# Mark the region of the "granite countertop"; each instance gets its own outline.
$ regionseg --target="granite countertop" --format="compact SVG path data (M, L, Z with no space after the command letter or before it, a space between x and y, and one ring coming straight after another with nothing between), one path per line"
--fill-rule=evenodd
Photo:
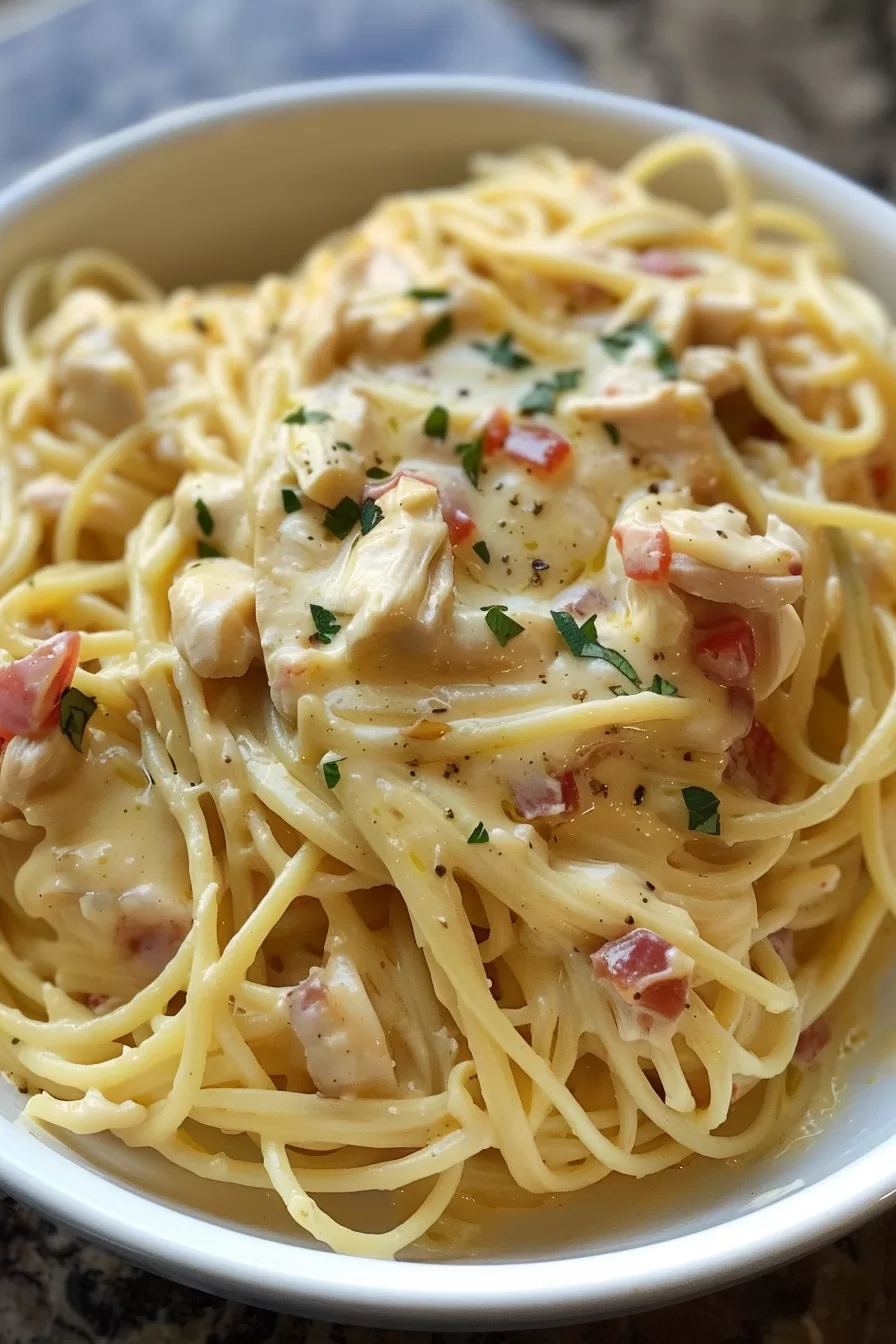
M0 0L0 183L67 147L178 103L293 79L364 71L429 70L506 73L592 81L605 87L694 108L788 144L891 195L896 187L896 8L886 0L603 0L518 0L504 8L495 0L142 0ZM0 1344L293 1344L383 1344L389 1332L331 1326L245 1307L169 1283L50 1225L11 1199L0 1197ZM896 1338L896 1214L889 1215L822 1251L747 1284L676 1307L590 1326L507 1335L508 1340L549 1339L561 1344L854 1344L891 1344ZM401 1338L435 1342L437 1336L418 1332Z

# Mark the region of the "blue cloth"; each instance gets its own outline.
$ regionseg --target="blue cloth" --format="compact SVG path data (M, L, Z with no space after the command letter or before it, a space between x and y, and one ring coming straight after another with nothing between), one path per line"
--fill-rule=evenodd
M175 106L290 81L364 73L419 72L489 73L550 78L575 78L574 62L497 0L87 0L0 42L0 184L72 146Z

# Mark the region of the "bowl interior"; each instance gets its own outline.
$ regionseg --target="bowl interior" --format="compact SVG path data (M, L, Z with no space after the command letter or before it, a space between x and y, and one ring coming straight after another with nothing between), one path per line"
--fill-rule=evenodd
M466 82L334 88L250 97L234 112L165 118L138 137L116 136L97 154L79 152L0 197L0 293L25 262L80 246L108 246L128 256L165 287L224 279L253 279L268 271L289 268L321 234L352 222L383 194L457 181L471 152L551 142L615 166L650 137L691 124L685 114L601 96ZM729 1225L749 1213L785 1203L892 1139L896 1130L896 1080L890 1024L896 1015L896 938L888 928L875 954L881 969L841 1006L841 1021L860 1024L866 1038L820 1085L809 1123L779 1151L745 1164L697 1162L639 1184L615 1176L584 1195L544 1208L534 1217L498 1217L477 1257L493 1261L545 1260L643 1247ZM198 1241L242 1231L241 1254L250 1260L242 1286L218 1278L219 1289L287 1306L309 1304L307 1255L290 1280L288 1256L302 1237L272 1195L209 1185L110 1139L71 1140L10 1129L23 1104L14 1088L0 1081L0 1178L22 1196L176 1276L208 1283L215 1275L183 1250L185 1228ZM734 133L734 139L762 192L815 209L837 233L855 273L896 309L896 273L888 261L895 215L891 208L817 167ZM703 206L722 200L710 172L699 167L662 182L668 192ZM751 1220L740 1260L734 1252L728 1277L773 1258ZM642 1259L642 1299L710 1286L683 1272L652 1288ZM619 1306L624 1276L602 1283L595 1270L588 1308ZM453 1311L423 1310L422 1319L462 1320L466 1308L459 1297ZM883 1176L889 1192L896 1187L896 1156L890 1143ZM826 1229L806 1225L807 1212L794 1236L802 1247ZM338 1310L325 1293L321 1314L357 1315L347 1298ZM65 1194L48 1190L49 1172L67 1171ZM398 1310L367 1306L366 1318L397 1319ZM202 1221L165 1223L165 1211L199 1215ZM142 1221L158 1235L152 1247L132 1226ZM104 1214L91 1219L85 1211L102 1193ZM264 1284L264 1263L279 1266L277 1281ZM552 1316L581 1313L580 1303L552 1309ZM311 1263L334 1259L316 1249ZM512 1305L500 1317L515 1318Z

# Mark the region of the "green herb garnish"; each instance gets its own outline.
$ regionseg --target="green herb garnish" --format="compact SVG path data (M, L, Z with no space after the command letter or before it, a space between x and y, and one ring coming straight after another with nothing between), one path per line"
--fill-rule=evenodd
M349 452L354 452L353 445L345 441L336 441L335 444L336 448Z
M84 731L89 720L97 709L97 702L95 698L88 695L70 685L62 694L60 701L60 723L61 731L78 751L82 751Z
M339 765L340 761L346 758L339 758L339 760L334 759L325 761L321 763L321 772L327 788L332 790L340 781L340 772Z
M473 544L473 550L485 564L490 564L490 553L487 544L483 539Z
M621 437L619 430L615 423L611 422L602 422L604 429L613 445L619 445Z
M283 487L281 493L283 507L286 514L291 514L302 509L300 497L297 491L288 487Z
M507 615L507 605L491 605L480 609L486 612L485 619L487 625L494 634L502 647L506 645L508 641L523 632L524 627Z
M518 370L532 366L533 360L523 352L514 349L514 339L510 331L505 331L491 343L483 340L478 340L471 342L473 347L488 357L492 363L509 370Z
M197 547L197 553L200 558L222 558L223 554L215 545L203 540L199 540Z
M333 418L329 413L319 410L308 410L303 406L299 406L283 418L283 424L302 425L327 422Z
M388 478L391 474L390 472L378 466L374 466L366 470L366 477L375 480L382 480Z
M689 786L682 789L682 796L688 811L688 830L713 835L720 835L719 800L711 791L698 786Z
M384 515L379 505L373 499L367 499L361 505L359 518L361 534L366 535L383 519Z
M324 518L324 523L328 530L340 539L344 539L360 519L360 509L356 501L346 496L333 508L327 511Z
M449 414L446 408L440 405L435 405L428 414L424 423L424 433L429 437L444 440L447 434L449 426Z
M677 362L669 346L649 321L641 320L629 323L616 331L599 337L602 346L614 359L619 360L641 339L647 340L651 346L657 367L664 377L671 380L676 378L678 373Z
M657 674L655 674L650 685L649 689L652 693L664 696L677 696L679 693L677 688L674 684Z
M198 524L201 531L205 537L210 536L214 530L214 522L211 514L206 504L203 499L197 498L194 505Z
M590 617L579 627L571 614L565 611L557 612L552 610L551 615L558 630L572 653L578 657L601 659L615 666L638 690L642 689L640 680L632 664L620 653L603 645L597 640L594 615Z
M467 840L467 844L484 844L489 842L489 836L488 832L480 820Z
M311 602L310 607L311 614L320 643L330 645L332 637L336 635L341 628L332 612Z
M446 341L452 335L454 328L452 313L444 313L423 333L423 348L430 349Z
M443 300L450 297L450 291L438 288L416 287L412 287L405 292L406 297L420 301L439 300Z
M518 404L518 409L522 414L553 413L556 408L557 397L561 392L570 390L578 386L582 373L580 367L556 372L549 380L537 380L531 389L524 396Z
M463 470L474 487L478 487L483 453L483 445L481 437L475 441L456 445L455 451L460 457Z

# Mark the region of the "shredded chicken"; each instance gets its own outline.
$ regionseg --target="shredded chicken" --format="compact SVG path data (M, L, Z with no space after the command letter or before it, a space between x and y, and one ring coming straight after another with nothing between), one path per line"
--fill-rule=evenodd
M196 541L207 540L228 557L250 564L252 560L252 543L249 525L245 483L242 474L227 475L208 472L204 473L191 473L183 476L174 493L174 523L183 536ZM206 520L204 528L199 518Z
M212 558L192 563L175 581L169 593L172 640L180 653L198 675L205 678L239 677L245 674L254 658L260 657L261 650L255 615L254 573L251 567L240 561L226 558Z
M306 979L292 990L288 996L291 1025L304 1050L308 1071L319 1092L328 1097L388 1097L397 1095L395 1072L384 1030L353 961L341 953L332 953L324 968L314 968Z

